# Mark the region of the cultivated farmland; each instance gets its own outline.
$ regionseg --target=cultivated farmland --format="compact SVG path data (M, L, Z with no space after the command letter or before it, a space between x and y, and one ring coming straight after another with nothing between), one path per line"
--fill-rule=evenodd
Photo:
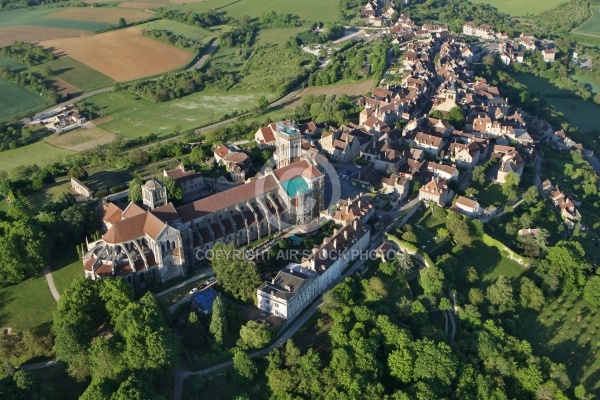
M592 5L591 8L593 13L593 17L589 20L580 26L573 30L573 33L589 36L598 37L600 38L600 5Z
M525 16L529 14L537 14L544 11L552 9L563 3L567 2L569 0L531 0L527 1L519 0L472 0L476 3L485 3L490 4L495 7L500 11L515 16Z
M7 27L0 27L0 48L11 44L16 41L21 41L30 43L37 42L41 40L56 39L79 36L89 35L92 32L81 30L66 29L30 26L11 26Z
M183 67L189 63L193 57L188 52L149 38L142 36L142 29L136 27L107 32L91 36L44 41L40 43L43 47L52 48L55 52L65 54L108 76L116 81L123 82L160 74L166 72Z
M127 1L119 3L117 7L122 8L135 8L144 10L145 9L149 9L168 6L171 4L167 1L157 0L153 1L148 0L144 1Z
M268 11L274 11L278 13L291 14L297 15L302 19L309 21L333 22L339 20L341 16L338 1L308 0L299 0L295 1L283 0L241 0L237 1L227 0L208 0L194 4L190 4L182 6L174 6L169 8L179 9L185 12L189 10L200 12L211 10L217 10L226 12L229 17L240 18L246 15L253 17L258 17L262 14Z
M76 8L66 8L45 16L44 19L60 19L86 21L105 23L113 25L117 25L120 17L125 19L127 23L132 23L142 21L154 17L155 15L149 12L137 9L98 8L88 8L78 7Z
M35 111L44 105L47 104L43 97L27 90L10 81L0 78L0 119L6 118L12 115Z
M53 146L72 151L79 152L112 142L115 137L115 135L97 127L87 128L78 129L59 135L53 135L46 138L45 141Z
M99 125L102 129L127 138L134 138L153 133L160 135L170 134L177 125L185 130L205 125L221 119L226 113L230 114L235 111L249 110L255 106L260 96L264 95L271 100L273 96L269 93L261 91L253 92L205 90L182 98L162 103L154 103L141 99L134 99L134 95L124 92L111 92L94 96L86 100L97 105L103 109L105 114L112 116L113 120Z
M56 9L46 8L40 9L20 9L4 11L0 12L0 27L21 26L33 26L53 28L80 30L92 32L103 30L109 28L110 24L98 22L77 20L73 19L60 19L48 17L49 15L56 12Z
M50 67L54 72L55 76L84 91L90 91L96 89L110 86L114 84L113 80L107 76L70 57L66 56L57 59L43 65Z

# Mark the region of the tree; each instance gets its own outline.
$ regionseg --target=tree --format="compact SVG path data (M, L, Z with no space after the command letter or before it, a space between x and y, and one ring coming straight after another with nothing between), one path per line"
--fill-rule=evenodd
M123 28L127 26L126 20L122 17L120 18L119 18L118 22L118 26L119 28Z
M527 189L523 195L523 198L526 203L530 205L536 204L539 198L539 194L538 190L536 186L532 186Z
M510 202L516 200L518 193L517 189L519 184L520 177L516 172L511 172L506 175L505 181L502 185L502 193L507 197Z
M410 243L415 244L418 242L418 239L415 233L413 232L406 232L402 234L402 240L403 240Z
M445 297L442 297L440 300L438 307L441 311L448 311L452 309L452 306L450 300Z
M263 113L268 110L268 109L270 105L268 99L264 96L260 96L258 100L255 113L258 115Z
M465 123L465 116L463 111L461 107L456 106L451 109L448 113L447 118L448 122L457 129L461 129L464 127Z
M482 303L486 299L482 290L478 288L471 288L468 294L469 302L475 306L476 306Z
M468 222L461 216L452 216L454 217L449 219L446 225L448 230L452 234L453 238L458 245L465 246L469 246L472 244L473 240Z
M567 293L577 287L583 287L585 284L585 279L584 270L587 265L585 258L585 252L580 243L572 241L559 241L556 245L550 248L545 258L546 263L540 263L538 270L543 274L549 273L559 278L562 282L562 288Z
M481 314L476 306L471 304L466 304L465 306L459 309L459 319L466 321L475 326L481 325Z
M25 278L33 275L41 271L46 264L49 258L51 244L47 235L34 220L27 219L27 216L21 216L25 219L20 219L12 223L0 221L0 263L0 284L21 282Z
M226 307L220 295L214 300L211 321L210 325L209 330L218 345L223 345L224 337L227 331Z
M128 154L128 159L131 164L136 165L143 165L147 164L150 158L148 152L142 149L138 148L131 150Z
M584 288L584 299L590 303L596 306L600 306L600 276L594 276L588 280Z
M477 165L473 170L471 180L480 184L481 185L483 185L485 181L485 175L486 167L482 165Z
M519 292L521 306L525 308L530 308L539 311L543 306L545 302L544 294L542 290L536 286L534 282L528 278L522 278L521 281L520 294Z
M138 203L142 201L142 191L141 186L144 184L140 177L134 177L129 183L129 191L128 196L130 201Z
M189 348L194 349L199 349L207 343L208 332L205 324L201 321L196 312L191 312L189 315L188 320L185 331L185 343Z
M444 239L448 237L449 237L450 233L446 228L442 227L439 227L437 231L437 235L440 239Z
M79 180L83 180L87 179L88 175L87 171L81 166L79 165L73 165L69 170L67 174L68 179L69 178L75 178Z
M267 324L254 321L251 320L241 327L240 332L240 337L236 345L245 350L263 347L271 341L271 332Z
M233 365L236 372L242 377L248 380L252 380L256 376L257 370L256 364L252 361L248 354L243 351L239 349L233 349Z
M434 110L429 113L429 117L437 119L443 119L444 117L440 110Z
M444 284L444 274L442 270L434 266L430 266L421 270L419 282L421 286L426 294L439 294L442 292Z
M123 279L106 279L99 282L99 295L104 303L107 312L112 323L116 323L117 319L126 306L130 303L134 301L135 297L134 291L132 285Z
M472 266L468 268L467 273L467 281L471 283L473 283L479 280L479 276L475 267Z
M252 300L256 294L256 288L260 283L260 278L253 263L245 258L244 252L236 248L234 244L224 244L218 243L212 248L211 255L211 263L221 286L224 290L232 294L235 298L248 302Z
M495 283L489 286L486 291L487 297L491 304L498 306L502 306L508 308L512 308L514 302L513 295L513 290L511 282L505 276L500 276Z
M182 185L169 177L161 178L163 184L164 184L167 191L167 198L175 204L180 204L183 199L184 193Z

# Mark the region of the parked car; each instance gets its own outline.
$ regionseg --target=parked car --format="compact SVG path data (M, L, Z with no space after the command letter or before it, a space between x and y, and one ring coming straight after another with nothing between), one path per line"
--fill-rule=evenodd
M207 280L206 284L209 285L215 282L216 280L216 278L215 277L211 277L211 278Z
M189 294L193 294L197 292L198 292L199 288L196 287L192 289L189 291Z

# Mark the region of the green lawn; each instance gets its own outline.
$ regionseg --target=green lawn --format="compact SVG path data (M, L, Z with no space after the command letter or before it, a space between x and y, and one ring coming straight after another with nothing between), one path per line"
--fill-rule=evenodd
M533 347L535 354L550 356L553 361L565 364L571 376L572 381L583 383L587 389L592 390L596 396L600 396L600 315L597 308L583 300L575 294L569 294L558 298L548 306L540 313L529 311L523 312L522 319L526 325L523 334Z
M591 8L592 8L593 16L592 18L580 26L574 29L573 32L575 33L592 36L600 37L600 5L592 5Z
M295 37L298 33L306 31L309 28L305 27L292 27L290 28L284 28L262 29L259 32L256 41L256 43L260 45L269 44L276 44L280 45L285 43L290 37Z
M517 0L473 0L474 3L485 3L490 4L495 7L500 11L515 16L525 16L529 14L537 14L544 11L552 9L569 0L549 0L545 1L539 0L531 0L527 1Z
M75 245L69 245L62 250L53 261L51 266L53 279L58 292L62 295L65 290L69 288L71 284L75 279L84 277L83 266L82 262L77 253Z
M326 1L318 0L300 0L294 1L282 0L208 0L202 2L181 6L171 6L170 8L181 10L185 12L189 10L200 12L211 10L216 10L220 12L226 12L228 16L235 18L240 18L246 15L253 17L260 17L264 12L273 11L280 13L298 15L301 19L313 22L331 22L338 21L341 16L339 8L339 2L331 0Z
M502 186L491 181L486 181L483 186L476 183L472 183L471 186L472 187L479 191L475 196L477 199L484 207L487 206L493 205L497 207L504 205L507 201L507 197L502 193Z
M65 181L61 182L48 185L41 190L36 191L26 197L25 201L33 210L37 212L45 205L49 202L52 201L55 196L61 193L69 191L70 181Z
M546 79L529 74L514 74L516 80L527 86L530 92L539 92L556 110L561 112L575 125L584 133L594 131L598 129L597 121L589 116L600 114L600 106L590 101L585 101L579 98L568 98L554 97L558 95L570 94L571 92L559 87Z
M111 24L96 22L75 20L53 19L42 18L52 13L56 12L56 9L48 8L40 9L20 9L4 11L0 12L0 27L19 26L23 25L28 26L36 26L54 28L81 30L92 32L100 31L110 28Z
M571 78L585 85L589 85L589 86L594 94L596 94L600 93L600 85L599 83L584 76L578 75L572 75Z
M42 97L6 79L0 78L0 120L5 119L14 115L23 114L41 109L47 104L46 100Z
M184 130L195 128L220 120L226 114L230 114L234 111L242 112L255 106L260 96L265 96L273 100L273 95L264 91L257 90L253 92L243 91L231 91L207 90L178 99L162 103L154 103L141 99L135 99L133 95L125 92L117 92L105 93L87 99L104 109L104 114L112 117L111 121L100 125L101 129L129 138L134 138L153 133L160 135L170 134L177 125Z
M68 375L63 365L57 365L55 366L31 371L31 373L38 382L46 382L51 383L52 387L60 394L59 398L63 400L77 400L85 390L87 386L88 382L78 382L73 378Z
M44 276L29 279L16 285L0 288L0 326L5 327L11 327L18 330L30 329L51 321L56 304L51 294Z
M114 84L114 81L109 77L70 57L66 56L44 64L44 66L50 67L54 72L56 77L60 78L85 92L101 88L108 87Z
M47 165L56 161L62 161L64 157L76 153L74 152L54 147L44 142L36 142L36 143L15 149L0 152L0 170L9 172L19 165L32 165L37 164L41 166Z
M162 30L166 30L182 36L202 42L205 42L216 36L216 34L206 29L168 20L158 20L145 23L138 26L144 29L151 30L151 29Z

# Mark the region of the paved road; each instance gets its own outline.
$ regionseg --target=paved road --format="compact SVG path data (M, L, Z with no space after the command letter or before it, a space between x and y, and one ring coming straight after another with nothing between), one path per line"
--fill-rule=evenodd
M196 69L201 68L208 59L217 48L219 44L219 42L218 38L213 40L203 53L201 57L191 66L186 70L188 71Z
M170 288L160 292L155 295L159 297L163 296L188 284L203 278L203 277L210 276L214 274L213 268L206 267L199 271L193 276L182 282Z
M54 366L54 365L58 365L56 360L50 360L48 361L33 364L23 365L19 367L20 369L30 371L30 370L34 370L41 369Z
M44 275L52 295L56 302L60 299L60 295L57 290L54 283L51 271L49 267L45 267L47 268L44 268Z

